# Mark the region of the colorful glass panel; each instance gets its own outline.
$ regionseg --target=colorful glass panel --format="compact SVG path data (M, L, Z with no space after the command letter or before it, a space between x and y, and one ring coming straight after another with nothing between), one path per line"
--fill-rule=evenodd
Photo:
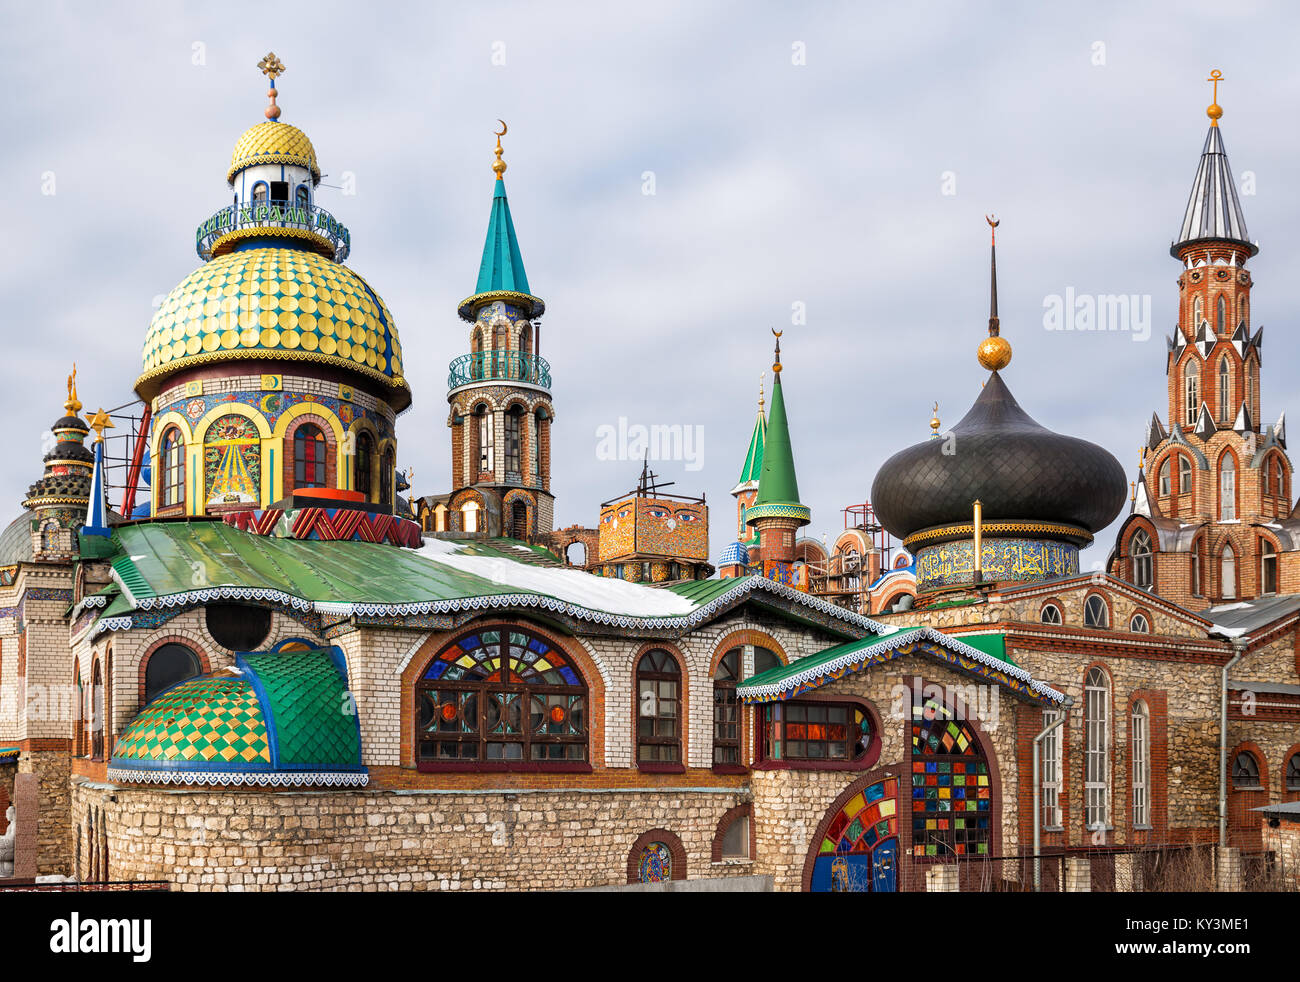
M942 857L989 854L992 829L991 786L988 765L968 724L953 717L951 711L929 699L924 705L913 708L912 791L913 855L919 857Z
M646 846L642 851L638 861L639 881L645 883L655 883L671 880L672 868L671 852L665 844L660 842L654 842Z
M828 826L818 854L866 854L878 843L897 834L897 778L889 778L854 794L843 806Z

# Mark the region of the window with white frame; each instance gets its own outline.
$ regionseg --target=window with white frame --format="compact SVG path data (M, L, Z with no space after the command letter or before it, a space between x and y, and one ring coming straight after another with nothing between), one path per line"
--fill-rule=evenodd
M1086 627L1105 628L1109 626L1109 612L1107 604L1101 596L1094 594L1087 598L1084 610L1084 621Z
M1150 633L1151 629L1149 621L1145 615L1139 612L1134 614L1130 620L1130 631L1136 633Z
M1137 529L1130 539L1130 555L1132 566L1132 576L1134 585L1142 589L1151 590L1153 585L1152 547L1150 537L1144 529Z
M1132 790L1133 824L1137 828L1149 827L1151 823L1150 808L1150 721L1148 705L1142 699L1133 704L1131 718L1131 742L1130 753L1133 767Z
M1199 407L1199 363L1193 355L1186 364L1184 370L1185 422L1189 427L1196 424Z
M1059 828L1062 824L1062 816L1060 806L1061 774L1061 737L1062 727L1058 727L1046 734L1041 742L1041 791L1042 825L1047 828ZM1061 716L1061 710L1045 710L1042 715L1042 723L1045 728L1056 722Z
M1220 464L1219 511L1219 521L1230 521L1236 519L1235 506L1235 460L1230 453L1225 453Z
M1187 494L1191 492L1192 476L1192 467L1190 459L1182 455L1178 455L1179 469L1179 494Z
M1106 828L1109 824L1110 760L1109 680L1105 672L1095 666L1088 672L1085 682L1085 783L1085 822L1088 829Z
M1042 623L1058 625L1062 623L1062 615L1059 607L1052 603L1047 603L1042 609L1040 615L1040 619Z
M1224 549L1220 562L1220 594L1223 599L1236 599L1236 569L1235 552L1229 544Z

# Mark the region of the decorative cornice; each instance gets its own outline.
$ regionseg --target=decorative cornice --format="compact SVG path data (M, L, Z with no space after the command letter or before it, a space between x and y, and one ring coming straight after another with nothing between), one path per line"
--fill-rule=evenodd
M138 769L110 766L107 770L107 777L110 781L135 784L167 784L235 786L247 785L266 787L365 787L370 780L367 772L310 771L294 772L185 771Z
M261 238L285 238L306 240L318 247L322 255L333 260L335 255L335 244L324 236L311 230L291 227L280 227L269 225L236 229L221 236L212 242L209 248L213 259L232 250L225 247L242 240Z
M529 318L540 316L545 312L545 301L532 295L513 291L489 291L472 295L458 303L458 313L465 321L474 322L476 309L492 302L502 301L525 309Z
M981 523L981 535L986 538L1004 534L1024 536L1040 535L1080 541L1080 545L1092 542L1093 536L1085 530L1077 526L1061 523L1033 521L992 521ZM916 545L953 539L973 538L975 525L971 522L936 527L917 532L904 539L904 546L911 552Z

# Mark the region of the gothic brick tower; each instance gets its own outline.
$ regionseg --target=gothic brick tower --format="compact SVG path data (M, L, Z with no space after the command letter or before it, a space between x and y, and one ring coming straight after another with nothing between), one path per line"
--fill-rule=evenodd
M1167 350L1167 426L1154 413L1148 425L1130 515L1122 527L1109 563L1113 573L1189 608L1300 590L1300 525L1292 509L1291 474L1282 415L1274 426L1262 427L1260 380L1262 329L1251 332L1251 291L1254 280L1246 264L1259 250L1249 238L1220 131L1216 88L1222 74L1214 71L1215 100L1206 111L1211 121L1181 227L1170 251L1181 263L1178 323Z
M493 168L496 176L491 215L475 293L458 305L459 316L471 324L470 351L451 362L448 396L452 434L452 485L445 531L527 539L553 530L553 496L550 492L550 427L553 415L548 364L538 355L543 300L531 295L505 191L501 139L506 129L498 135Z

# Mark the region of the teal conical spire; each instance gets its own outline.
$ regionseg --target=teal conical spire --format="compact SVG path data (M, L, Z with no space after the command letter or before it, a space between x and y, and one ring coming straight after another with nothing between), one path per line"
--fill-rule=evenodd
M497 177L487 234L475 290L476 294L500 291L530 294L529 287L510 211L503 178Z
M746 524L753 524L756 519L767 517L796 518L801 525L808 525L811 519L810 509L800 503L795 467L781 380L781 366L778 334L771 410L768 416L759 486L755 502L746 512Z
M539 316L545 309L543 301L531 294L505 188L503 176L507 166L502 158L501 136L507 131L503 122L503 130L497 135L496 158L492 167L496 177L489 223L474 294L459 305L458 312L462 318L473 322L479 307L493 300L504 300L522 307L527 317Z

